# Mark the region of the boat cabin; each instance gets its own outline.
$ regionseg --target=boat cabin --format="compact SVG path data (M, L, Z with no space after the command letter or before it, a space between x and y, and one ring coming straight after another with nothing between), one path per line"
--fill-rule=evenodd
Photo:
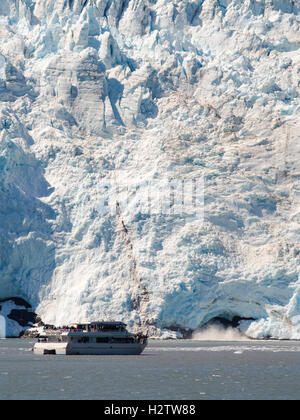
M126 324L122 322L92 322L90 323L80 323L72 324L69 326L64 328L64 329L78 332L78 331L87 332L125 332L126 330Z

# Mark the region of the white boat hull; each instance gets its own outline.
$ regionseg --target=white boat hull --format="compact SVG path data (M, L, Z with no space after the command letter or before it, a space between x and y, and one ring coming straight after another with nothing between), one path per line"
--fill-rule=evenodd
M136 343L111 343L95 344L66 343L46 342L48 343L35 343L33 350L35 354L44 355L137 355L141 354L146 346L146 344Z

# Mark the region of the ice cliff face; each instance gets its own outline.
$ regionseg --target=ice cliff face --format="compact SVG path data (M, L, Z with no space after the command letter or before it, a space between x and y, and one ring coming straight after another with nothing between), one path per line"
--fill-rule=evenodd
M116 319L158 332L176 326L186 329L196 329L215 318L253 318L240 324L252 337L300 338L300 232L299 139L300 117L300 0L0 0L0 298L21 297L31 304L44 321L57 324L83 320ZM159 211L137 210L136 202L145 199L147 187L156 182L175 180L185 183L204 178L204 219ZM123 180L140 185L135 192L129 191L126 205L122 189L117 193L105 185L121 185ZM102 209L111 199L116 200L108 212Z

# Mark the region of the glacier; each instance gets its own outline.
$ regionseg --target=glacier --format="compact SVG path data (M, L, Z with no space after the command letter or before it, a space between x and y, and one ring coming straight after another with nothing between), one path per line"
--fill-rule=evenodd
M158 337L180 337L186 331L196 331L217 319L240 319L239 328L251 337L300 339L300 184L300 53L300 0L0 0L0 299L6 300L0 311L8 320L10 335L19 335L20 325L6 316L15 305L13 297L23 298L46 323L58 325L73 322L114 319L125 321L131 329L141 328ZM187 183L200 178L204 180L204 214L201 219L177 212L147 211L136 204L147 199L147 187L161 181ZM134 187L125 195L124 182ZM102 211L111 202L110 211Z

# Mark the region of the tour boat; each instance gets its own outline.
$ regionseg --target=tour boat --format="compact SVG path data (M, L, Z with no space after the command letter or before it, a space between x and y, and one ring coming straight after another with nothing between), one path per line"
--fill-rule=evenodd
M54 330L46 330L40 337L34 346L33 350L35 354L46 355L138 355L142 353L147 344L147 336L140 334L133 334L127 331L126 324L119 322L95 322L91 323L73 324L71 326L59 328Z

